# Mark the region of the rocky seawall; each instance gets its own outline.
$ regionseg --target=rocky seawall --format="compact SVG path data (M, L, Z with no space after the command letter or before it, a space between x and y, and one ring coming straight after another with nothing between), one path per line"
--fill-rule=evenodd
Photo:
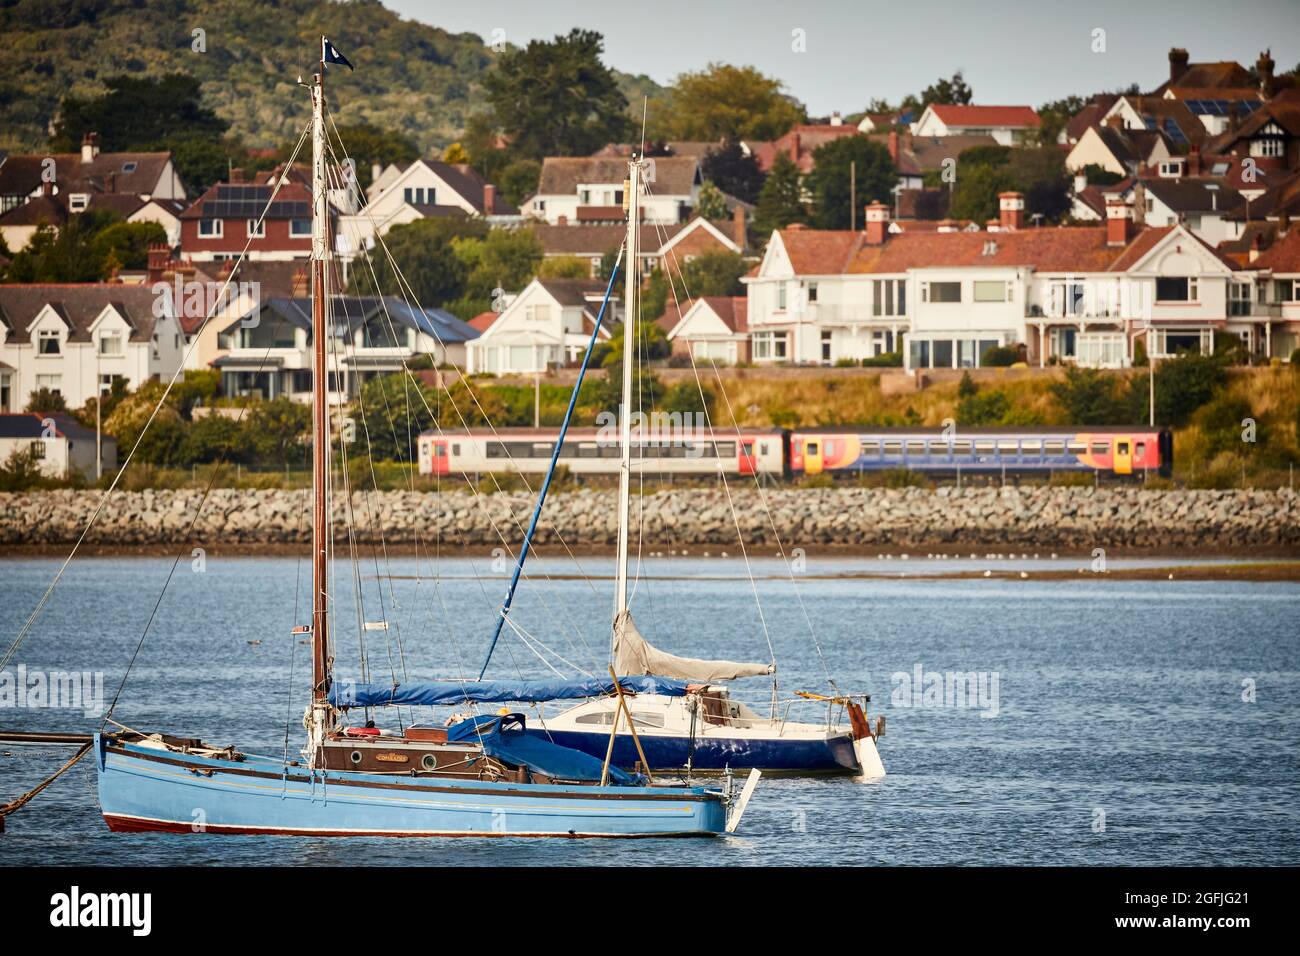
M1291 490L1147 491L1137 488L1072 488L808 489L747 487L727 494L719 489L677 489L633 499L633 520L641 522L643 547L736 546L738 529L746 543L864 550L997 546L1086 552L1098 546L1166 553L1300 552L1300 496ZM196 519L202 493L191 490L116 493L105 505L84 543L101 548L167 548L184 544L252 549L304 544L309 538L307 500L305 492L219 489L213 492ZM518 544L534 501L529 494L505 494L384 492L335 501L335 526L343 530L350 509L356 541L406 547L479 548ZM0 495L0 549L59 548L77 541L100 501L99 491L59 491ZM563 539L571 548L608 549L616 540L615 496L604 489L552 494L539 529L539 545Z

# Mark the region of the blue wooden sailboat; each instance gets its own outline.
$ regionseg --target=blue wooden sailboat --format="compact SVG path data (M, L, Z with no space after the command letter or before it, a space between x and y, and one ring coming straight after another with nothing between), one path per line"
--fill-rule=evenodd
M730 789L650 786L646 777L621 771L616 764L532 736L521 713L478 716L439 726L411 726L399 731L347 724L351 709L403 704L518 701L624 693L623 682L564 682L539 688L526 682L463 682L376 688L334 680L330 633L330 429L325 388L339 359L330 324L328 194L324 80L327 62L344 62L323 37L320 70L312 84L313 202L312 292L313 420L312 625L294 630L312 636L313 692L303 721L309 737L299 760L209 746L199 739L130 730L96 735L93 745L102 813L111 830L328 836L578 836L601 837L712 836L735 827L757 777L733 805ZM686 687L670 681L629 682L625 690L682 694ZM603 320L615 279L613 274L595 327ZM641 165L634 159L630 173L635 183ZM629 269L629 288L636 286L636 269ZM637 232L635 204L629 232Z

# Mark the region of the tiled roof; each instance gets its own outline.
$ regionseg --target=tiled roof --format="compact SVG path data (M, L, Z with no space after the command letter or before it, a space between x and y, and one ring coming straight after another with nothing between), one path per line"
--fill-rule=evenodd
M765 171L770 169L778 154L786 154L804 174L812 171L814 165L813 154L815 150L825 144L847 136L862 135L856 126L851 124L799 124L774 141L757 141L746 143L759 167Z
M69 416L56 413L0 413L0 438L26 438L39 439L45 435L46 419L52 420L56 436L80 440L94 440L95 432L85 427ZM103 436L111 441L111 436Z
M459 195L473 206L478 213L488 215L518 215L518 209L503 199L497 191L494 195L494 205L492 210L484 210L484 188L488 183L481 175L468 164L451 164L439 161L426 161L426 165L456 191Z
M1036 127L1040 125L1040 117L1030 106L998 106L931 104L929 107L935 116L948 126L985 127Z
M469 320L468 324L480 333L486 332L499 317L500 313L488 311L479 314L473 318Z
M548 157L543 160L538 195L575 195L579 184L620 184L626 180L628 173L627 161L620 158L590 157ZM699 161L695 156L655 157L655 181L651 186L656 195L685 195L692 190L699 168Z
M1300 274L1300 229L1292 226L1284 237L1277 241L1254 262L1249 265L1253 269L1268 269L1281 274Z
M536 280L559 304L567 306L586 306L590 295L603 296L607 284L596 280L540 278Z
M1167 81L1159 86L1154 92L1162 95L1171 85L1177 88L1226 88L1251 86L1250 73L1235 61L1218 61L1214 62L1189 64L1187 68L1177 80L1171 83Z
M4 213L0 218L0 227L19 226L35 226L43 223L57 226L65 222L68 216L66 207L57 196L40 195Z
M1071 117L1066 126L1067 138L1069 142L1077 142L1088 128L1097 124L1118 99L1118 94L1104 94L1095 97Z
M1156 178L1142 179L1141 184L1146 191L1153 194L1163 203L1176 213L1230 212L1245 204L1245 200L1236 190L1229 187L1222 180L1204 177L1181 177L1170 179Z
M746 333L749 329L747 319L747 305L748 301L746 296L703 296L685 304L680 313L675 303L669 302L665 311L657 320L657 324L667 332L671 332L690 308L694 307L697 303L705 303L718 317L731 332L739 334Z
M13 329L20 340L25 340L27 332L41 311L48 305L64 319L70 330L69 341L90 342L90 326L110 303L132 325L129 341L143 342L151 340L155 326L154 309L156 297L149 285L132 285L109 283L85 283L81 284L0 284L0 312L6 325Z

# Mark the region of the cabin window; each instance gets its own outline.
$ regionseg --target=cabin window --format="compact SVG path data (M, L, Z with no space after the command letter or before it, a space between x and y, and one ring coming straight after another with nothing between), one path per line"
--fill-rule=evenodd
M611 710L579 715L575 720L575 723L590 725L601 725L608 726L612 723L615 712Z

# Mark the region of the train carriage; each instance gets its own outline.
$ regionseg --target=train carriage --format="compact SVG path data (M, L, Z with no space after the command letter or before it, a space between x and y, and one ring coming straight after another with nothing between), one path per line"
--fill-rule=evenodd
M1122 427L1055 427L916 429L848 429L837 427L792 430L789 436L789 468L792 475L830 474L834 476L902 469L931 475L1095 473L1124 477L1151 474L1168 477L1172 470L1172 432L1143 426Z
M716 475L720 470L729 475L783 475L785 459L785 434L780 430L717 431L713 435L697 430L684 431L650 428L634 436L632 469L635 474L698 476ZM510 472L544 474L548 468L559 430L507 428L458 431L425 431L418 438L419 470L422 475L452 475ZM618 475L620 454L617 430L570 428L561 452L559 463L575 475Z

